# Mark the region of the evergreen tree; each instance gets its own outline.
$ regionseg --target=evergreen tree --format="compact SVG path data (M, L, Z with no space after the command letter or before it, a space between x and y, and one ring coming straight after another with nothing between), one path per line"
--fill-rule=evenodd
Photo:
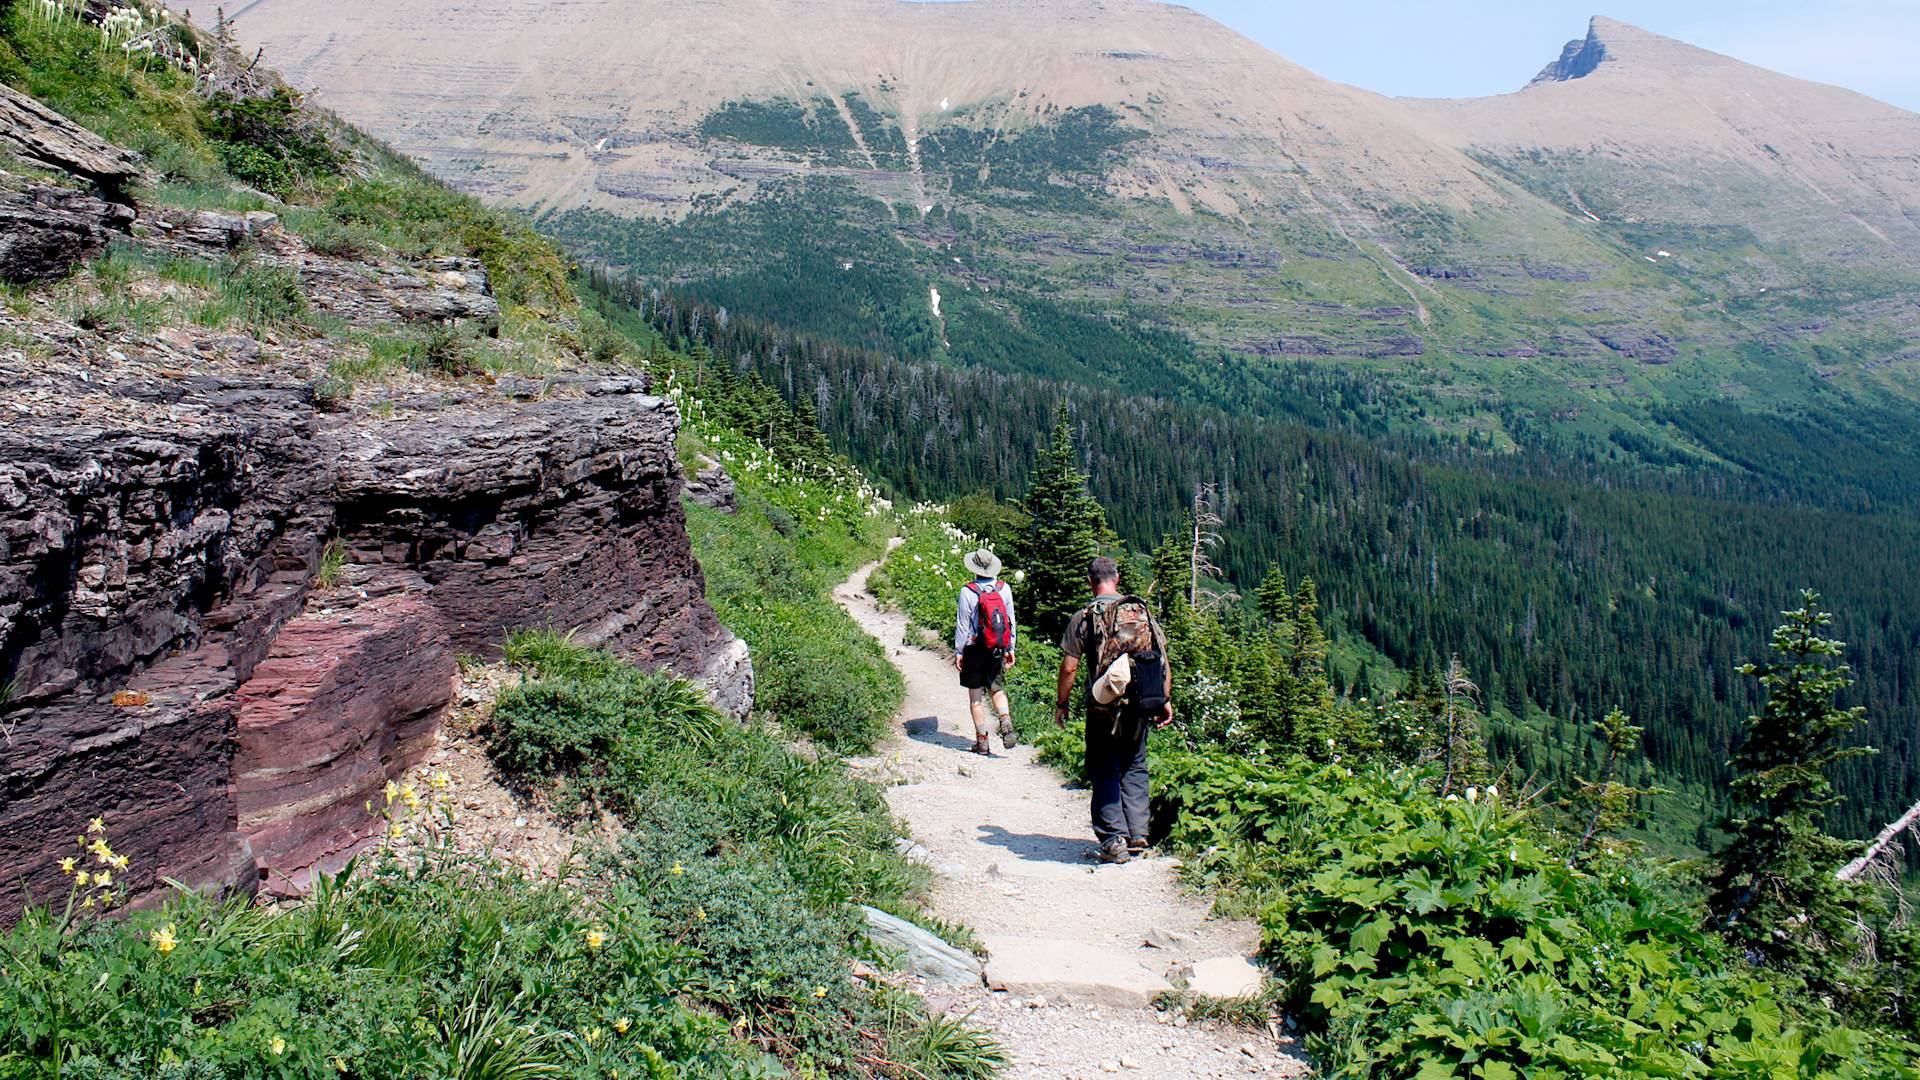
M1291 648L1290 668L1296 682L1326 689L1327 642L1318 617L1317 588L1312 578L1303 578L1291 600L1288 616Z
M1028 573L1025 589L1032 625L1041 633L1057 639L1074 613L1086 602L1086 573L1107 531L1104 510L1088 491L1088 477L1078 466L1070 416L1064 403L1059 408L1048 445L1040 451L1022 508L1029 518L1022 554Z
M1282 700L1285 728L1289 731L1292 748L1323 760L1336 751L1329 740L1338 741L1338 736L1332 729L1330 711L1332 696L1326 673L1326 641L1318 620L1317 593L1312 579L1303 579L1288 603L1283 626L1286 649L1286 692Z
M1799 608L1783 613L1787 621L1775 629L1769 642L1779 658L1741 666L1741 673L1756 677L1767 693L1761 712L1749 718L1747 735L1730 763L1738 773L1730 786L1748 814L1725 823L1734 837L1718 857L1709 904L1722 931L1766 965L1803 976L1822 989L1831 990L1858 944L1858 916L1863 897L1859 887L1836 878L1836 872L1860 846L1826 834L1821 828L1825 810L1839 801L1826 770L1841 759L1875 752L1870 748L1840 745L1864 719L1864 708L1838 708L1833 699L1852 682L1848 666L1832 662L1845 644L1822 636L1832 617L1818 610L1819 594L1806 589Z
M1292 598L1285 572L1277 565L1273 565L1256 590L1256 599L1259 612L1269 623L1277 625L1288 621L1292 607Z
M1189 563L1180 535L1168 534L1150 557L1150 570L1152 578L1151 594L1162 617L1171 619L1176 607L1185 605L1189 586Z
M1640 799L1662 793L1657 789L1636 787L1621 780L1629 759L1640 752L1643 729L1632 724L1630 715L1615 707L1607 713L1593 728L1605 748L1597 780L1581 780L1576 805L1586 808L1586 822L1569 863L1576 862L1593 849L1620 845L1609 838L1610 834L1628 823Z

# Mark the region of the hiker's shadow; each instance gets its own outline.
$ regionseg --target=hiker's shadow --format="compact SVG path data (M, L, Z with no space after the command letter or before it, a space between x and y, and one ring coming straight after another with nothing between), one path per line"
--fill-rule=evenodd
M925 743L949 749L970 751L973 745L972 740L940 730L938 718L930 716L907 720L904 725L904 729L909 738Z
M1014 833L1000 826L987 824L979 826L982 842L1005 849L1023 861L1084 864L1089 861L1090 842L1083 838L1069 838L1042 834Z

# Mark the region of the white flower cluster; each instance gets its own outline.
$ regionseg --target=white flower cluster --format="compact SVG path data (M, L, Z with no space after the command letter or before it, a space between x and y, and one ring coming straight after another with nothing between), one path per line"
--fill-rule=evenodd
M1182 707L1189 719L1190 729L1195 736L1218 741L1229 746L1239 745L1246 735L1241 707L1234 695L1230 683L1210 673L1202 672L1195 675L1187 685Z

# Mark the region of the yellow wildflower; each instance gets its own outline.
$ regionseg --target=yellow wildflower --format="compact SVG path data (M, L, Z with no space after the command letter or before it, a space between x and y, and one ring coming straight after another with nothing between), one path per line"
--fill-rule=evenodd
M89 909L93 907L95 903L94 897L89 894L80 905L82 909Z
M388 834L391 838L398 839L404 837L405 833L405 829L402 823L398 822L392 822L389 827Z
M112 864L116 869L125 870L128 866L130 861L128 857L124 855L115 855L112 860Z
M163 955L171 952L178 944L175 934L176 929L175 924L170 923L151 933L150 940L153 947Z
M683 875L686 871L681 863L676 862L669 869L670 874L676 876Z
M336 1055L332 1060L332 1064L336 1071L343 1073L347 1072L347 1066L342 1057Z
M813 996L817 999L824 999L828 994L827 988L823 986L817 986L813 992Z
M694 912L694 915L697 920L704 921L709 917L703 907L697 907Z
M112 878L111 871L98 871L94 876L93 880L96 885L103 888L111 885Z
M589 950L596 951L603 947L607 939L606 933L597 927L587 929L583 933L585 943Z
M395 800L399 793L399 786L394 782L390 780L385 784L384 795L386 803L390 804Z
M90 880L90 874L86 871L79 871L75 876L75 882L77 886L85 887Z
M284 1038L276 1035L269 1041L268 1046L270 1053L276 1056L282 1055L285 1051L286 1045Z
M88 833L93 834L103 833L105 830L105 826L103 818L97 816L90 821L87 827Z
M600 1041L604 1034L601 1028L596 1026L589 1029L585 1032L585 1041L590 1045L596 1044Z
M627 1033L630 1027L630 1020L625 1017L620 1017L615 1020L612 1025L616 1032L623 1035Z
M76 861L75 857L67 857L59 860L59 864L64 874L70 875L74 874Z

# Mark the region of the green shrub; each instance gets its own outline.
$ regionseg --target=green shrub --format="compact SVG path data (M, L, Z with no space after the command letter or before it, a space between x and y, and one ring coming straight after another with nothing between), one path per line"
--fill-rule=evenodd
M659 1075L662 1063L695 1075L745 1076L762 1055L729 1036L727 1025L679 991L696 973L689 954L645 907L632 881L613 869L591 893L528 878L501 864L460 854L421 831L416 855L385 848L335 878L322 878L308 901L276 910L179 893L155 909L104 920L34 909L1 938L9 978L0 979L0 1077L377 1077L586 1077Z
M218 93L207 102L205 128L229 172L239 180L284 199L340 174L343 161L318 118L304 109L298 95L286 87L278 87L264 97L251 98Z
M883 650L832 601L828 592L864 558L878 550L878 528L865 509L832 484L807 478L738 456L729 466L739 487L737 515L695 506L688 507L689 529L706 578L708 598L723 621L749 644L756 669L756 711L839 752L864 752L886 733L905 690L897 671L887 662Z
M1298 759L1274 766L1219 752L1179 752L1158 761L1162 792L1179 811L1173 843L1197 854L1191 867L1199 877L1251 895L1262 926L1264 949L1297 1013L1319 1032L1313 1044L1333 1077L1701 1076L1914 1076L1902 1063L1913 1048L1845 1026L1748 969L1716 936L1700 930L1702 912L1677 883L1638 860L1606 853L1572 869L1565 854L1545 844L1530 811L1490 788L1444 799L1432 795L1432 778L1416 770L1315 765Z
M679 946L689 967L678 987L729 1023L730 1030L787 1063L836 1075L869 1075L874 1057L910 1061L930 1076L957 1075L936 1063L951 1052L951 1036L928 1037L925 1011L899 1013L849 977L851 959L867 950L853 902L910 912L909 896L924 886L927 876L893 850L894 824L875 787L851 778L838 764L801 758L760 726L737 724L714 713L686 683L638 672L615 658L575 647L557 634L537 632L512 635L506 654L530 679L502 696L493 714L490 746L501 766L530 783L558 782L562 790L619 816L628 836L609 858L647 911Z

